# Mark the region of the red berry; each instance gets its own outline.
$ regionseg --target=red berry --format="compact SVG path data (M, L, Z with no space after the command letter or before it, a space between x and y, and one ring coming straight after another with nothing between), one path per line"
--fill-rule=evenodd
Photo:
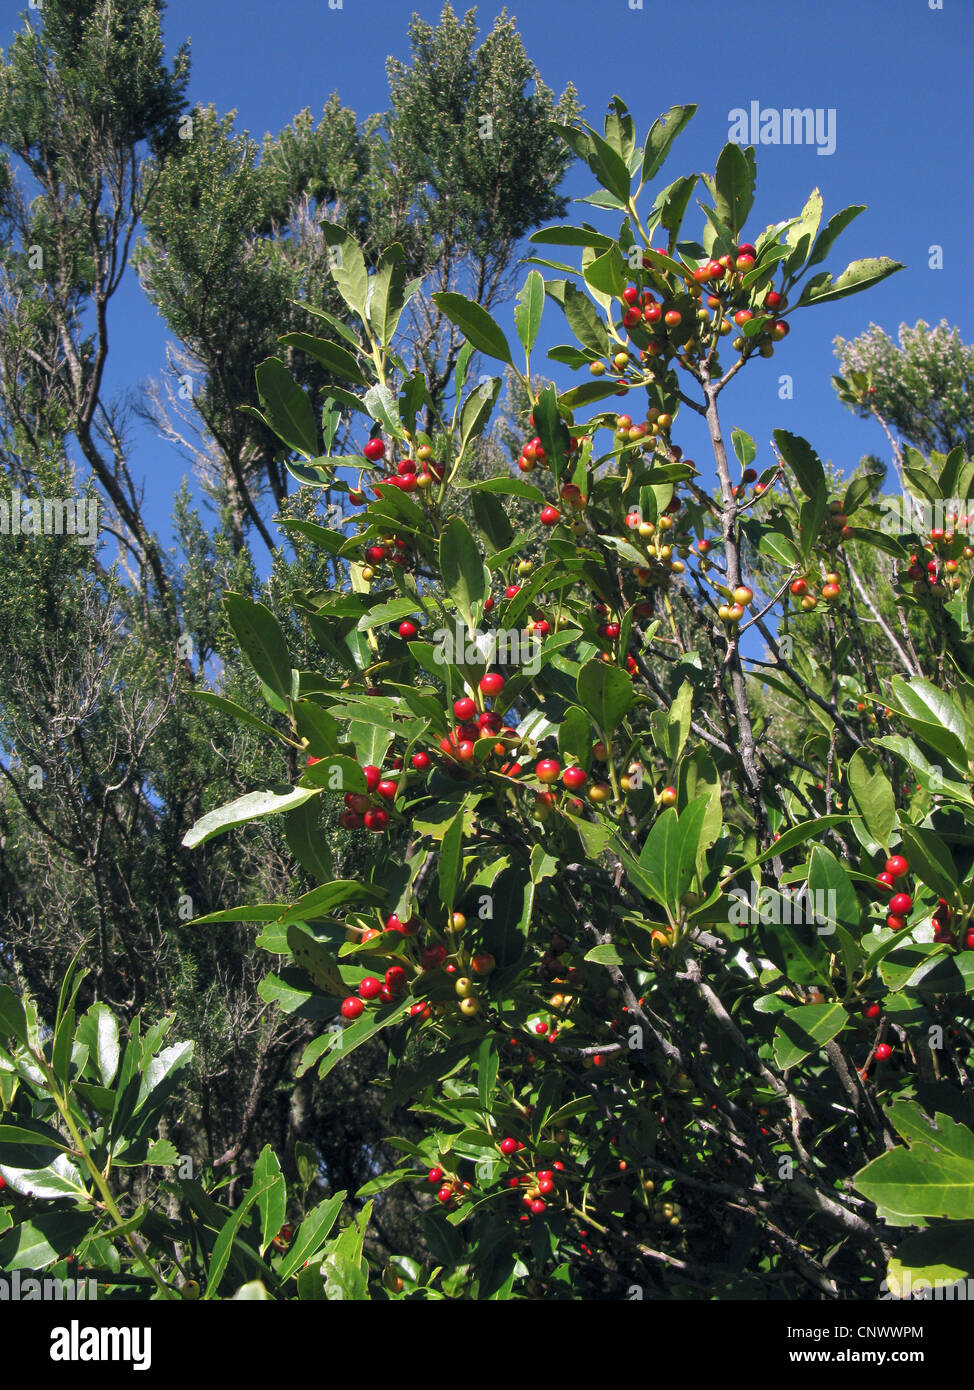
M890 1057L892 1053L892 1049L887 1043L880 1043L875 1050L875 1058L880 1061L884 1061Z
M539 1020L534 1026L534 1030L537 1034L542 1035L546 1034L548 1030L548 1024L542 1020Z
M499 1146L501 1153L507 1156L513 1155L517 1150L518 1146L517 1142L514 1138L508 1137L502 1140Z
M502 718L499 714L488 711L485 711L478 715L477 721L478 731L485 735L495 735L499 733L502 727Z
M365 827L374 832L382 832L386 827L388 823L388 815L382 808L366 811L364 819Z
M375 565L380 563L386 558L387 552L384 546L377 545L372 545L366 548L366 558L371 565Z
M463 697L456 700L453 707L455 716L458 720L465 721L473 717L476 711L476 706L474 700L468 697Z
M587 780L587 775L582 768L575 766L570 766L565 769L562 775L562 779L565 785L571 789L577 789L584 785Z
M361 999L352 996L345 999L341 1006L341 1014L347 1020L354 1020L360 1017L364 1011L364 1005Z
M421 750L412 756L411 761L412 767L417 770L422 771L426 770L430 765L430 759L428 754Z
M540 1198L536 1198L530 1202L530 1209L533 1215L541 1215L546 1209L546 1203Z
M895 880L907 874L909 870L909 864L906 858L901 855L894 855L887 859L885 866L885 872Z
M417 464L412 458L407 458L400 461L397 465L397 471L400 475L405 476L414 475L417 471Z
M894 931L902 931L907 925L907 919L900 915L892 914L887 917L887 926Z
M381 772L379 768L373 765L366 765L362 769L366 782L368 793L375 793L381 779Z
M396 782L391 780L384 779L379 782L377 789L377 794L387 800L394 800L398 791L398 787Z
M877 875L876 881L877 886L888 891L892 891L894 881L892 875L885 871Z
M631 306L637 303L639 296L638 288L634 286L628 286L623 293L623 298L627 305Z
M385 443L379 438L375 438L369 440L364 447L363 452L365 457L371 462L375 462L383 458L385 454Z
M437 1200L444 1205L448 1203L452 1200L453 1193L451 1188L445 1185L440 1188L437 1194Z
M561 519L561 515L557 508L549 505L543 508L540 514L540 520L543 525L548 526L553 526Z
M494 672L487 672L480 681L479 686L482 693L487 696L494 696L499 694L503 691L505 683L505 679L500 673Z
M389 968L385 974L385 985L392 994L403 991L407 983L407 974L403 967L396 965Z
M512 585L505 588L505 596L508 600L512 600L520 591L520 586Z
M889 911L896 915L904 915L910 912L913 906L913 899L908 893L900 892L893 895L889 903Z
M382 987L381 983L376 977L365 977L360 983L358 987L358 992L362 1000L370 1000L376 998L379 994Z
M442 1168L438 1166L433 1166L428 1173L428 1181L432 1184L439 1182L443 1176L443 1172Z
M447 954L445 947L439 943L425 949L421 955L421 964L425 970L433 969L441 965L445 962Z
M340 817L340 824L344 829L351 830L360 829L364 823L362 815L350 810L344 810Z
M411 640L417 636L418 630L417 626L412 622L407 620L402 622L398 628L398 635L405 640Z
M561 769L559 762L554 759L542 759L536 766L536 774L543 783L549 784L556 781L560 775Z
M881 1013L881 1006L877 1003L871 1003L866 1006L863 1011L865 1017L870 1019L879 1017Z

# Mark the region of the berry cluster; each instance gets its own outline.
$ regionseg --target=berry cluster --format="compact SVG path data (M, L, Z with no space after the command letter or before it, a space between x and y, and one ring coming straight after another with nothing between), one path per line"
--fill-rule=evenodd
M892 894L888 904L887 926L894 931L900 931L906 928L908 916L913 907L913 899L909 893L901 890L893 891L897 882L909 873L909 863L903 855L893 855L886 860L884 870L877 875L877 886Z

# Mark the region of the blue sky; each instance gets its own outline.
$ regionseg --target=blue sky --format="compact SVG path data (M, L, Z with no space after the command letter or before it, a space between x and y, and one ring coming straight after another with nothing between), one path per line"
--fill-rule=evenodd
M974 301L965 289L974 186L968 172L971 142L970 63L974 48L974 4L969 0L943 0L943 9L931 9L931 0L795 0L769 9L698 0L692 7L647 0L635 11L628 0L532 0L512 7L528 53L555 92L574 81L589 122L599 128L612 93L620 94L633 112L640 140L655 117L675 102L698 102L699 110L665 166L661 183L689 171L711 170L729 133L729 111L758 100L762 107L835 108L836 150L821 156L813 146L757 146L758 196L748 231L752 238L768 223L799 212L813 186L822 189L826 217L852 202L868 208L834 247L827 266L837 274L851 258L885 253L908 267L873 291L798 315L783 350L743 372L724 397L725 431L739 425L754 435L767 462L767 441L776 426L806 435L822 456L850 469L864 452L886 453L879 427L857 421L838 404L831 387L834 336L852 337L875 321L895 337L900 322L947 320L974 339ZM338 11L324 1L170 0L164 21L168 51L191 39L190 99L237 112L237 126L258 137L281 128L304 106L317 115L332 90L361 118L388 105L385 57L408 57L407 24L414 10L435 24L441 0L345 0ZM162 372L167 331L132 279L114 305L109 384L123 390ZM140 428L135 435L133 473L144 480L149 522L168 540L171 500L188 467L169 445ZM548 304L545 345L570 340L560 309ZM708 455L691 419L677 438L702 467ZM592 190L588 170L576 165L565 186L574 197ZM778 379L783 371L794 378L794 400L779 400ZM482 34L487 32L498 8L481 5L477 12ZM691 203L684 234L697 237L701 216ZM942 246L944 270L928 268L929 246ZM600 219L591 209L576 208L566 220ZM563 386L579 379L558 368Z

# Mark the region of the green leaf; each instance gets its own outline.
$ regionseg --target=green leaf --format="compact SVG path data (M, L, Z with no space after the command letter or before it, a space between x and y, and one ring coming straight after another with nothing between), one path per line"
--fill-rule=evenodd
M474 515L479 529L485 538L489 551L494 554L506 550L514 542L514 532L504 508L489 491L474 490L471 499Z
M629 168L635 151L635 123L625 104L620 97L614 95L610 103L604 122L605 137L607 142Z
M793 904L774 891L766 891L761 901L767 903L766 911L762 912L759 934L766 956L794 983L828 985L830 977L830 955L814 927L806 921L789 922L784 919L794 915Z
M866 210L865 205L852 205L832 216L817 237L807 264L809 267L823 261L837 238L858 215Z
M526 353L530 353L537 338L541 322L545 298L544 279L537 270L531 270L518 296L514 314L516 329Z
M266 1174L259 1180L255 1170L254 1181L237 1209L227 1220L218 1234L211 1255L207 1279L207 1286L203 1298L209 1300L217 1298L219 1286L231 1257L236 1236L252 1206L261 1199L279 1179L279 1175Z
M952 900L958 886L958 874L953 858L941 838L935 831L905 824L901 829L902 850L907 857L913 874L937 895Z
M668 715L666 728L667 752L671 762L675 762L683 748L690 731L692 711L693 688L689 681L684 681L671 705Z
M24 1045L28 1044L27 1020L22 1002L7 985L0 985L0 1036L11 1035Z
M378 263L373 285L369 316L371 325L382 346L387 348L393 337L406 301L405 256L403 248L398 242L383 251Z
M320 824L320 805L312 800L286 814L283 822L286 841L291 852L306 871L318 880L328 880L332 873L331 855Z
M457 326L476 350L503 362L508 365L513 365L510 349L505 336L493 319L480 305L460 294L448 290L432 294L433 300L449 320Z
M915 1137L910 1148L893 1149L875 1159L856 1174L854 1180L855 1188L871 1201L907 1218L938 1217L954 1220L971 1220L974 1216L974 1133L939 1113L934 1123L923 1130L923 1138Z
M292 667L287 643L281 626L267 607L238 593L230 592L225 596L224 603L230 623L243 651L261 680L277 695L286 701L292 692Z
M820 191L816 188L812 192L800 216L786 234L786 244L792 250L785 261L785 270L793 275L805 263L810 253L813 241L818 231L823 207L823 201Z
M623 961L615 946L610 943L604 943L590 949L582 959L609 967L619 967L623 965Z
M626 268L620 251L617 245L613 245L610 249L591 260L584 266L584 279L589 286L609 300L621 298L627 282Z
M197 926L230 922L275 922L287 908L287 904L270 903L272 904L250 905L222 910L193 919L184 925L188 926Z
M312 932L301 923L291 922L287 927L287 945L297 966L303 970L318 990L326 995L341 998L345 993L345 985L336 960L327 946L316 938Z
M493 1093L499 1068L499 1058L494 1038L488 1036L483 1039L478 1052L477 1060L478 1096L482 1110L486 1112L490 1109L490 1100Z
M887 257L874 257L853 261L833 283L830 273L824 272L806 283L798 305L808 305L833 301L854 294L879 283L905 267Z
M916 1289L920 1279L934 1286L938 1280L943 1287L974 1274L974 1222L959 1222L944 1226L938 1225L910 1234L900 1243L895 1257L890 1260L887 1271L887 1284L890 1291L896 1298L909 1297L910 1289Z
M471 631L476 628L487 591L483 562L479 549L464 521L457 517L451 520L441 533L439 547L439 558L442 581L449 596Z
M966 738L966 723L962 713L949 695L922 677L912 677L907 681L898 676L894 676L892 686L897 707L907 715L922 721L934 723L953 733L962 745Z
M805 439L782 429L775 429L773 435L782 456L794 473L799 485L808 497L814 497L827 486L823 467L818 456Z
M78 1024L76 1040L88 1048L89 1057L96 1062L103 1086L107 1087L111 1085L117 1073L120 1057L120 1047L118 1022L111 1010L105 1003L99 1002L91 1007Z
M193 848L239 825L245 824L264 816L292 810L310 799L321 794L321 788L295 788L279 783L271 783L263 788L252 791L233 802L217 808L203 816L184 836L181 843L184 848Z
M580 228L560 224L550 227L540 229L529 236L529 242L557 245L592 247L601 251L607 250L613 244L613 239L586 225Z
M87 1194L80 1171L65 1153L60 1153L54 1160L41 1168L19 1168L6 1164L0 1166L0 1172L11 1191L25 1197L41 1200L48 1200L68 1197L77 1200L87 1200Z
M93 1213L62 1208L33 1211L29 1219L0 1234L0 1268L6 1273L22 1270L34 1271L44 1269L73 1251L98 1222Z
M679 234L689 201L698 180L698 175L689 175L678 179L666 189L662 197L660 209L660 226L670 234L670 243L671 249Z
M679 805L685 806L702 797L706 799L706 810L701 827L700 848L698 855L698 864L702 862L706 849L718 839L722 824L721 781L716 766L704 747L698 744L689 755L681 761L679 779Z
M455 815L442 839L438 870L440 900L448 913L453 910L460 867L463 839L464 805Z
M460 457L465 456L470 441L480 436L489 421L496 402L501 383L501 378L495 377L474 388L463 403L460 415L460 432L461 438Z
M753 148L746 150L736 143L728 143L722 150L717 162L715 178L708 185L715 200L715 209L718 215L734 235L739 235L753 206L755 183L755 165Z
M192 698L198 699L220 710L236 720L257 729L261 732L279 741L282 737L281 732L246 709L232 701L208 691L194 690L189 692Z
M259 1189L257 1203L261 1221L261 1233L260 1254L265 1251L284 1225L287 1199L286 1185L279 1160L270 1145L265 1145L258 1158L253 1170L253 1183Z
M738 873L742 874L778 855L783 855L789 850L823 834L829 828L849 821L846 815L832 815L822 817L790 827L774 844L746 864Z
M320 886L305 894L278 919L280 925L284 926L319 919L328 915L337 907L364 900L381 903L384 895L381 889L373 885L351 880L337 880Z
M334 1195L310 1211L299 1227L288 1252L282 1260L278 1270L278 1277L288 1279L318 1254L332 1230L348 1194L341 1192Z
M309 334L295 332L281 336L278 341L285 346L293 347L315 358L332 374L342 377L358 385L369 386L369 380L358 365L354 356L344 348L326 339L317 338Z
M894 794L878 755L868 750L860 749L855 753L848 766L848 780L853 802L872 838L888 852L896 821L896 814Z
M378 420L386 431L393 436L399 438L403 437L403 427L399 415L397 398L390 388L382 383L370 388L365 397L366 407L374 419Z
M536 429L546 453L548 465L551 469L556 483L560 478L570 452L570 437L568 429L559 411L555 389L552 385L547 385L540 392L533 411Z
M311 458L318 454L318 434L315 413L307 394L293 379L282 361L273 356L259 364L255 373L258 395L268 425L288 447Z
M641 172L642 182L647 183L656 177L665 160L674 141L692 118L698 107L694 104L672 106L665 114L656 120L648 133L644 148Z
M579 341L586 347L601 355L608 355L610 347L607 331L603 320L589 297L570 282L565 286L564 302L562 306L570 327Z
M586 163L602 187L624 206L630 197L631 179L628 166L618 153L600 136L589 127L582 129L553 122L551 127L559 133L572 150Z
M365 322L366 308L369 292L369 278L362 249L351 235L343 227L325 222L319 224L326 244L332 249L329 259L329 266L335 285L348 307Z
M631 678L618 667L593 658L579 670L577 681L577 691L579 703L591 716L601 733L607 737L612 734L623 717L631 708L635 698Z
M855 890L843 866L833 854L822 845L815 845L811 853L808 877L808 886L819 935L830 936L838 925L846 927L858 937L861 926L861 910Z
M376 1010L371 1010L350 1026L330 1035L330 1045L318 1069L318 1077L323 1080L341 1061L383 1029L399 1022L407 1013L413 1001L408 998L396 1005L383 1006Z
M751 436L739 428L734 428L732 432L732 443L733 449L742 470L747 469L755 459L757 451L755 442Z
M656 899L674 917L679 913L680 900L689 888L695 868L703 824L707 813L709 797L702 796L686 807L679 817L674 807L667 808L656 819L639 855L638 868Z
M812 1004L786 1009L775 1013L776 1029L773 1044L776 1064L783 1070L794 1066L811 1053L819 1050L849 1024L850 1016L838 1002Z
M151 1059L142 1073L137 1103L135 1107L136 1111L146 1107L147 1102L154 1097L152 1109L157 1108L161 1100L170 1093L177 1072L188 1065L192 1058L194 1043L188 1040L176 1043L164 1049ZM163 1096L157 1095L162 1090Z

